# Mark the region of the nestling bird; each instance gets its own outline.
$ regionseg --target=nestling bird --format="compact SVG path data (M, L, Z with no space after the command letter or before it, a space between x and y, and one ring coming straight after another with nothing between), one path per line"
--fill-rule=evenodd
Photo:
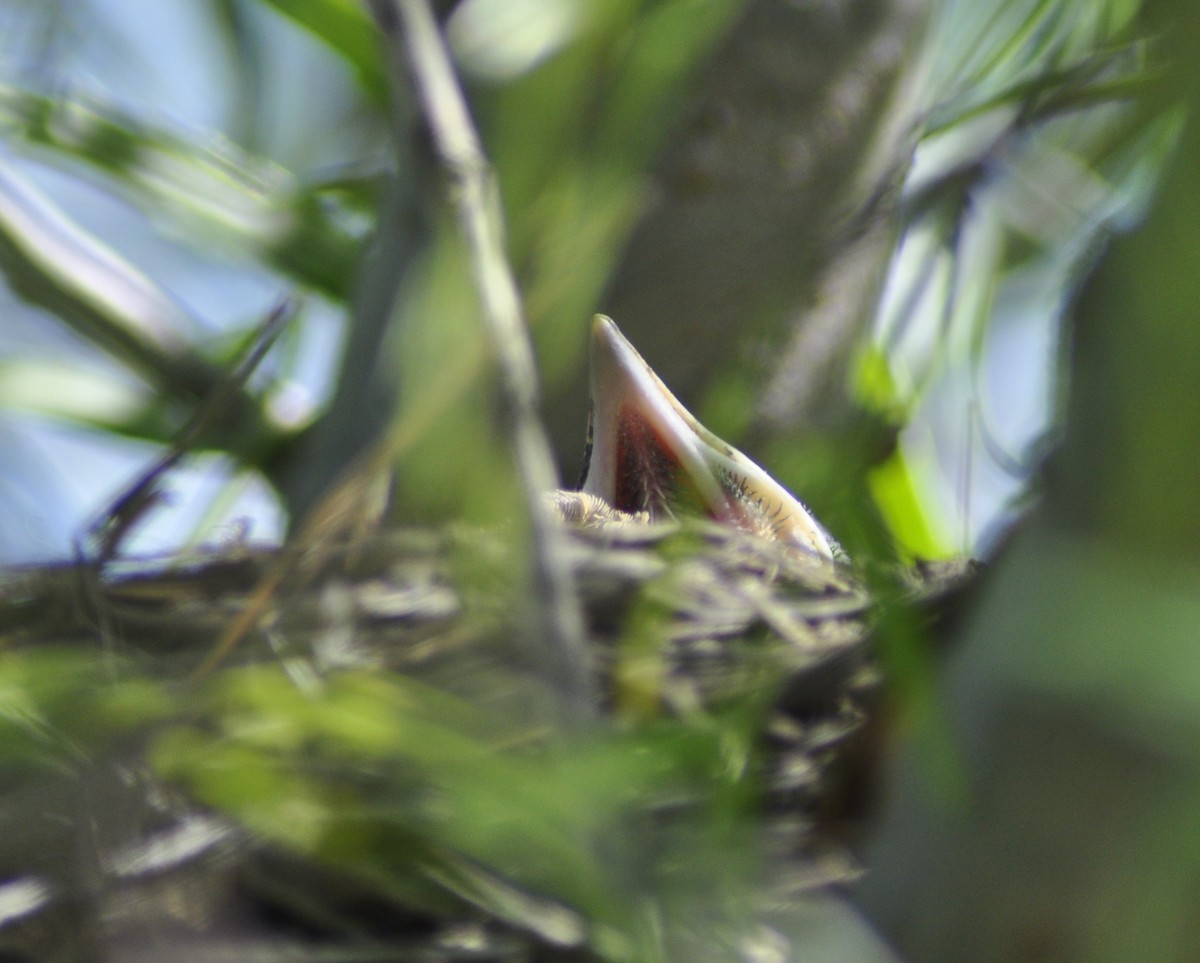
M685 513L705 516L747 531L787 543L826 558L834 558L836 543L799 500L753 461L703 427L672 394L609 317L597 314L592 322L590 353L591 410L584 473L574 515L603 514L607 507L653 520ZM569 520L574 520L567 499L558 499L559 508Z

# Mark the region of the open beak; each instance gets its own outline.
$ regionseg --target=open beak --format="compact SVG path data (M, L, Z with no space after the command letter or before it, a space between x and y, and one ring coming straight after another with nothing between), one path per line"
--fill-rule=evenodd
M833 557L831 538L795 497L751 460L704 428L677 400L608 317L596 315L592 324L590 362L592 408L583 491L601 498L618 510L633 513L645 511L653 518L698 514L789 543L825 557Z

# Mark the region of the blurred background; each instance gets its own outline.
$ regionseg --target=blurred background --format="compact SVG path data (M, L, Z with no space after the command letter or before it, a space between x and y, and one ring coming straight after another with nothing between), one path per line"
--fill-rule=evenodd
M1134 2L900 2L756 3L720 0L642 4L601 0L472 1L442 8L502 188L511 246L540 356L547 416L567 486L578 478L587 412L584 335L592 311L610 313L677 394L719 434L743 446L803 496L849 546L898 544L906 555L983 554L1017 514L1061 413L1063 305L1108 226L1137 216L1171 136L1168 123L1134 114L1126 97L1146 78ZM491 512L476 480L505 474L492 438L485 359L471 287L409 104L389 104L380 52L367 10L352 2L5 0L1 68L4 303L0 340L0 480L8 509L0 519L0 558L10 562L64 558L74 535L167 442L281 296L302 298L302 311L250 384L236 423L211 434L171 479L172 503L137 530L133 551L165 551L194 540L273 539L387 423L412 424L398 467L398 514L415 521Z
M918 657L921 698L902 701L892 767L867 852L872 871L855 899L904 957L919 959L1198 959L1200 856L1200 697L1196 594L1200 237L1200 148L1186 111L1200 99L1200 13L1148 0L467 0L439 7L504 197L509 246L540 360L545 414L566 485L578 476L587 410L584 346L591 312L609 313L685 404L798 492L857 559L975 556L995 561L936 665ZM279 540L351 459L389 429L397 443L395 517L413 523L502 520L512 497L511 467L495 430L493 378L468 267L413 105L393 89L368 8L342 0L2 0L0 33L0 562L62 560L83 528L177 433L285 296L301 309L243 391L169 480L170 503L142 522L127 552Z

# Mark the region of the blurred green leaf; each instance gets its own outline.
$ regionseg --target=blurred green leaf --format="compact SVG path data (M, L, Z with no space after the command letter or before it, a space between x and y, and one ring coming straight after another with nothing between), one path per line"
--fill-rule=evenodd
M129 116L108 105L82 98L48 97L10 86L0 86L0 127L13 139L37 147L40 156L57 164L99 171L135 205L194 245L225 244L241 250L298 281L337 300L347 298L364 231L357 208L365 186L353 182L311 187L300 185L290 173L262 159L245 154L229 142L213 137L202 143L190 141Z
M64 763L85 761L106 748L108 742L173 713L178 706L162 684L133 672L131 667L84 648L63 646L26 651L0 651L0 757L6 766L33 765L55 768Z
M10 168L0 166L0 256L10 284L28 300L47 308L86 333L96 342L154 384L185 394L200 395L218 376L200 360L188 357L186 333L194 327L193 319L166 292L95 237L79 227L36 188Z
M17 358L0 362L0 407L55 417L116 431L122 430L141 416L150 398L145 388L108 372L86 369L79 365L48 359Z
M903 394L900 390L886 353L875 345L868 345L862 351L852 373L855 394L861 404L868 410L879 414L897 424L903 424L906 419Z
M930 486L921 484L913 476L913 458L894 455L870 471L869 484L871 493L897 542L897 547L905 558L934 559L944 557L953 551L944 537L939 537L930 526L930 520L924 511L922 495Z
M206 714L217 733L192 725L170 729L157 736L150 756L159 772L268 838L408 890L414 871L448 896L454 893L510 920L520 905L539 918L522 925L571 927L532 899L534 894L577 908L589 918L621 930L640 915L635 907L673 860L710 861L714 870L729 839L716 826L751 798L740 766L730 768L725 759L726 725L664 721L626 733L600 731L568 747L526 739L506 748L512 725L444 692L391 673L337 673L303 692L276 666L227 670L208 686ZM663 807L674 808L696 836L675 839L653 813ZM714 846L713 850L685 857L676 847ZM531 895L517 898L513 883ZM626 933L634 945L643 937Z
M264 4L277 10L303 27L345 59L354 69L365 91L376 101L382 101L386 90L385 74L382 63L382 50L375 26L365 10L365 5L357 0L261 0Z
M877 337L891 376L868 378L877 387L890 380L895 393L889 407L908 412L899 455L919 467L877 475L871 486L899 540L928 551L939 542L928 533L960 529L971 543L970 496L950 504L938 493L958 484L956 479L925 479L932 441L941 464L973 466L978 460L990 474L1005 473L1015 494L1032 475L1038 432L1050 432L1061 413L1053 409L1058 372L1052 359L1031 360L1028 376L997 387L996 344L1052 344L1070 293L1091 265L1105 233L1143 204L1147 181L1163 157L1161 119L1149 121L1136 107L1137 99L1150 97L1161 82L1161 70L1151 56L1154 43L1133 21L1140 4L1119 0L1092 4L1073 0L1006 0L984 10L964 0L947 4L936 18L929 48L928 113L904 193L904 229L889 269L889 287L877 319ZM1014 403L1031 412L1042 406L1041 427L1007 416ZM949 404L958 404L962 442L948 436ZM1018 398L1021 387L1030 395L1045 382L1051 387L1039 398ZM997 435L1017 450L1007 454ZM873 364L872 355L860 355L860 364Z

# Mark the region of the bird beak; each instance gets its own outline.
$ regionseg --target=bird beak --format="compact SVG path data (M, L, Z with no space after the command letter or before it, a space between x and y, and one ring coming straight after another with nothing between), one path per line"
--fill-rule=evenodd
M704 428L677 400L608 317L597 315L592 321L590 365L592 407L583 491L601 498L622 512L648 512L652 518L672 517L678 514L697 514L799 546L824 557L833 557L831 538L794 496L751 460Z

